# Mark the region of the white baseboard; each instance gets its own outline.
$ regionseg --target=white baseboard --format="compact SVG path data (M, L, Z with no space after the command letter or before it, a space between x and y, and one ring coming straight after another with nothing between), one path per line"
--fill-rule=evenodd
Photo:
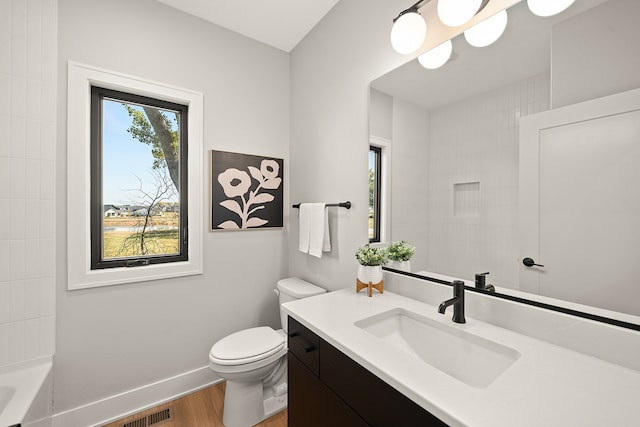
M99 426L136 413L142 410L153 407L222 381L206 366L188 372L131 390L63 412L54 414L52 418L52 427L78 427Z
M52 420L50 416L46 418L40 420L27 423L21 424L21 426L26 427L52 427Z

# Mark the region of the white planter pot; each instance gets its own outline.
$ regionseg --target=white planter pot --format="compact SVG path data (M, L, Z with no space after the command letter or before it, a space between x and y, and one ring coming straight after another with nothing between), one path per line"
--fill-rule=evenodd
M371 283L376 284L383 280L383 275L382 266L365 266L359 265L358 270L358 280L365 284Z
M409 260L405 261L392 261L394 260L387 262L387 267L402 271L409 272L411 271L410 262Z

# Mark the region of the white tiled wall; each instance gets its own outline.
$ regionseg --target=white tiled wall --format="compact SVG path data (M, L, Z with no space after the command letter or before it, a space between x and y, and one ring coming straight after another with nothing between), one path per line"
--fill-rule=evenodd
M393 101L391 172L392 170L391 189L391 241L405 240L416 247L416 252L411 261L412 270L424 270L428 253L423 249L427 246L428 231L425 226L425 215L429 201L425 194L428 172L425 166L428 156L429 115L428 111L395 97Z
M545 73L431 112L428 190L429 194L428 220L428 270L473 280L475 273L490 272L487 283L515 285L518 281L518 161L519 117L549 109L549 75ZM479 211L477 215L454 216L454 184L479 182Z
M54 238L55 102L56 14L57 0L0 0L0 366L52 354L54 350Z

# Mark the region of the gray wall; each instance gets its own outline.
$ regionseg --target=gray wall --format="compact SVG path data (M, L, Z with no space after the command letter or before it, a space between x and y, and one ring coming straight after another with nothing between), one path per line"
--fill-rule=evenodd
M564 22L554 27L552 35L553 44L552 55L552 107L556 108L640 87L640 34L640 26L637 21L640 14L640 3L636 0L610 0L603 4Z
M224 335L243 328L260 325L279 326L277 299L272 292L277 280L287 274L287 230L231 232L204 232L204 274L200 276L90 289L70 292L66 290L66 145L67 61L72 60L202 92L204 96L204 151L202 155L205 172L209 169L208 150L217 149L285 158L285 168L289 163L289 58L286 53L256 42L151 0L59 0L58 129L56 200L57 224L57 337L55 361L55 409L57 413L207 365L210 346ZM207 173L203 178L205 207L209 202Z
M349 200L354 204L351 210L331 208L330 219L333 249L320 260L298 252L298 215L292 215L290 223L289 246L290 274L304 278L332 290L354 285L357 265L354 255L356 248L368 242L367 226L368 200L367 186L368 121L369 82L410 59L394 52L388 40L393 18L407 5L400 1L376 0L341 0L291 53L291 200L295 203L309 201L338 202Z
M369 135L387 140L392 140L393 127L392 123L393 119L393 97L371 88L370 92L369 115Z

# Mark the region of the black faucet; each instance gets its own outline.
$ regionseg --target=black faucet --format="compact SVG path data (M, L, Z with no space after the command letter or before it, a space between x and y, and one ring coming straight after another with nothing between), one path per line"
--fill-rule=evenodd
M495 288L494 285L488 284L490 285L486 285L486 275L487 275L491 274L488 272L484 273L479 273L475 275L475 287L476 289L485 290L491 292L495 292Z
M453 322L462 324L466 323L464 312L464 282L457 280L452 283L453 287L453 291L454 297L441 303L438 309L439 314L444 314L448 306L453 305L454 307L453 316L452 318Z

